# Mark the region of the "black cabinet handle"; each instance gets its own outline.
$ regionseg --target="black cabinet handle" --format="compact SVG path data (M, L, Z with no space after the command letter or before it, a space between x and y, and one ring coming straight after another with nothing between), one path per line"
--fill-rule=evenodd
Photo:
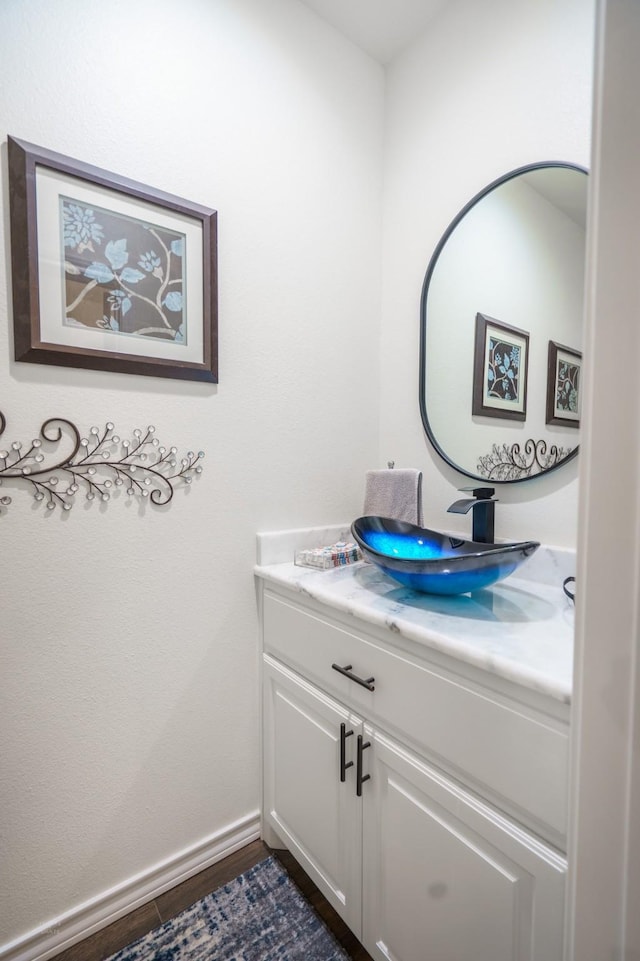
M371 778L370 774L363 775L362 770L363 751L371 746L369 741L363 742L363 738L362 735L357 735L357 755L356 778L356 793L358 797L362 796L362 784Z
M341 723L340 728L340 781L345 783L346 777L346 770L353 766L353 761L346 762L346 738L353 735L354 731L350 729L347 733L345 723Z
M333 663L332 668L370 691L375 691L374 682L375 678L371 677L366 679L361 678L351 672L353 668L351 664L342 667L335 663Z

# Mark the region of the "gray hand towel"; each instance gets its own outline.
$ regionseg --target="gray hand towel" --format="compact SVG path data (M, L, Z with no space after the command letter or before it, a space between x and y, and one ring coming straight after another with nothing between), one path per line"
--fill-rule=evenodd
M364 515L375 515L405 521L422 527L422 472L416 469L395 469L366 471L366 485L364 505Z

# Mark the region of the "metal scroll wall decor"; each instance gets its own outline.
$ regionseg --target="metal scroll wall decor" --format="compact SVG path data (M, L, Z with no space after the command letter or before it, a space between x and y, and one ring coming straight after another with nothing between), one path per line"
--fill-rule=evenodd
M507 481L523 479L551 469L568 456L574 448L554 445L548 447L546 441L529 439L525 443L523 449L518 442L511 445L505 443L501 445L494 444L488 454L479 456L477 466L478 475L496 481Z
M114 490L123 490L128 496L146 499L159 506L168 504L172 500L175 482L190 484L194 476L201 473L203 453L190 451L178 460L176 447L163 447L155 436L155 428L149 425L145 430L133 429L132 439L122 439L114 433L114 425L108 421L102 431L94 426L84 438L75 424L64 418L50 418L42 424L39 437L26 444L16 441L0 452L0 486L4 480L30 488L34 499L51 511L58 507L69 512L78 495L84 494L86 501L109 501ZM65 438L73 447L66 456L60 456L55 449ZM7 421L0 411L0 438L4 433ZM11 504L12 498L2 493L0 504L5 507Z

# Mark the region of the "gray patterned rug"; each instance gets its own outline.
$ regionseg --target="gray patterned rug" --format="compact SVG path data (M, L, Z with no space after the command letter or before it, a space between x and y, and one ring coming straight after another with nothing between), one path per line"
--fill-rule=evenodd
M196 903L174 918L110 957L107 961L348 961L347 955L275 858L270 856L234 880Z

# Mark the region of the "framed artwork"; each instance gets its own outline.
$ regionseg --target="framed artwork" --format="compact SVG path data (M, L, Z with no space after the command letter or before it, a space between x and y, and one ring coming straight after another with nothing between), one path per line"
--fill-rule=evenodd
M476 318L472 409L472 414L476 415L525 421L526 417L527 377L529 345L529 333L501 322L477 312Z
M15 360L19 361L212 382L217 384L217 218L216 211L10 137L8 141Z
M546 424L578 428L580 424L581 392L581 377L582 353L549 340L548 358L546 412Z

